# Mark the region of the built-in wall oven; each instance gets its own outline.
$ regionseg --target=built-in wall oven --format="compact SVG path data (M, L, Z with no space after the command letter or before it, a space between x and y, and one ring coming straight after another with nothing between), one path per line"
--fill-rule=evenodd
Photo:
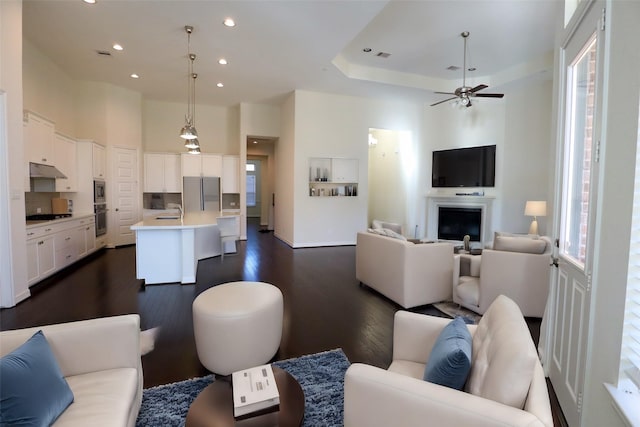
M103 180L94 180L94 203L97 204L102 204L106 203L105 181Z
M94 203L95 220L95 224L96 236L100 236L106 234L107 230L107 208L105 203Z

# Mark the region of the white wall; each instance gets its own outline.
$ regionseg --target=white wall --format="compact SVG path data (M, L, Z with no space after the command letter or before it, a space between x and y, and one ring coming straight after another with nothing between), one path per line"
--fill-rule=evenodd
M421 130L422 107L418 104L398 102L386 102L378 100L304 91L295 91L295 143L293 185L294 193L294 247L355 243L356 232L367 228L368 184L368 128L394 129L410 131L415 137L411 149L419 153ZM335 157L359 159L358 197L331 198L310 197L308 183L310 157L330 158ZM409 172L417 170L418 154L410 157L415 164L407 162L406 167ZM415 190L411 189L409 199L416 202ZM417 215L412 214L409 227L413 227ZM419 207L413 204L407 211L414 213Z
M552 82L545 80L531 82L524 86L510 89L503 99L474 99L471 108L454 108L446 104L433 107L427 107L425 111L426 140L429 151L428 159L424 166L424 172L430 179L431 167L431 151L436 150L496 144L496 182L493 188L469 188L464 191L485 191L486 195L494 196L492 220L492 229L511 232L527 232L532 218L524 217L524 207L526 200L547 200L550 210L552 205L549 193L549 183L553 178L549 165L552 144L551 129ZM457 189L432 188L430 192L438 194L456 194ZM547 233L546 220L539 217L540 233Z
M285 101L281 107L280 130L280 137L275 147L275 166L278 170L275 174L275 192L276 196L274 210L274 235L290 245L294 246L294 200L294 181L295 177L294 170L294 158L296 138L296 96L293 92Z
M184 124L184 118L187 107L186 103L176 103L152 100L142 100L143 129L142 134L144 151L151 152L170 152L179 153L186 152L184 141L179 137L179 133ZM238 140L238 109L232 108L203 105L196 105L196 128L198 132L198 139L202 152L207 153L239 154Z
M57 131L70 136L76 136L76 121L74 103L75 82L72 78L58 67L50 58L46 56L20 35L23 45L23 56L22 54L24 108L42 115L55 123Z
M0 109L0 113L4 113L4 126L0 128L2 143L0 143L0 184L0 196L4 199L0 206L0 290L0 307L10 307L30 296L27 284L26 247L24 184L23 126L22 59L22 1L2 0L0 5L0 92L4 92L4 106Z
M552 223L548 218L553 210L553 198L549 193L550 184L553 180L553 169L550 168L549 159L554 155L551 128L552 80L531 82L527 85L509 92L505 99L505 133L501 172L502 178L500 229L504 231L522 233L528 232L532 218L524 216L524 208L527 200L546 200L548 216L538 218L539 234L548 235L553 231L546 225Z

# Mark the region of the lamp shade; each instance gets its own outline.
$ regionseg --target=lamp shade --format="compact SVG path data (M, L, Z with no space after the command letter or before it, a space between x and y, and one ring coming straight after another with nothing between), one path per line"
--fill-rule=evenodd
M193 149L198 148L198 150L200 146L197 138L195 139L189 139L185 140L184 146L188 149Z
M189 140L190 139L195 139L198 137L196 129L192 125L188 124L184 124L186 125L181 129L180 136L181 138Z
M535 217L540 216L546 216L546 201L527 201L525 207L525 213L524 211L525 216L531 216Z

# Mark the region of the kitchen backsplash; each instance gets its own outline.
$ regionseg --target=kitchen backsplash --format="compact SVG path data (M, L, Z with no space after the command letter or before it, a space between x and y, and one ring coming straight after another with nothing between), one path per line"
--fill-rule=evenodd
M143 193L143 209L166 209L167 204L170 203L182 204L182 200L181 193Z
M25 207L26 215L44 214L48 214L52 213L51 199L60 197L60 193L53 192L49 193L33 192L25 192Z

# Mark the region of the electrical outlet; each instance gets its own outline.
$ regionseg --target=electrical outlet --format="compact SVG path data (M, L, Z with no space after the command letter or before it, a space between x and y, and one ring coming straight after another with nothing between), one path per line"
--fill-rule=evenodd
M230 202L230 206L236 206L236 203L234 202Z
M42 209L40 208L36 208L36 213L38 214L42 213Z

